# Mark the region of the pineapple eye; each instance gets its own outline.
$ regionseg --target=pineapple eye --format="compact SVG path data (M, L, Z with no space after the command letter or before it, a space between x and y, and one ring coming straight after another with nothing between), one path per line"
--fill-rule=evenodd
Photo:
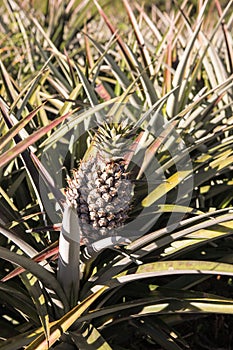
M97 188L98 187L103 184L103 179L99 178L95 180L95 184Z
M112 187L114 183L114 178L112 177L110 177L106 179L105 183L110 187Z
M115 215L112 213L108 213L107 216L107 220L110 221L114 219Z
M90 220L95 220L96 216L96 213L94 211L90 211L89 216L90 216Z
M104 185L99 188L99 189L101 193L106 193L108 190L108 186L106 185Z
M106 214L105 210L103 209L105 208L100 208L97 213L99 217L104 217Z
M107 202L111 202L112 198L110 194L108 193L103 193L102 198Z
M111 187L110 190L110 195L112 196L116 196L117 194L117 189L113 187Z
M108 222L106 219L107 218L101 218L101 220L100 218L98 222L100 227L106 226Z

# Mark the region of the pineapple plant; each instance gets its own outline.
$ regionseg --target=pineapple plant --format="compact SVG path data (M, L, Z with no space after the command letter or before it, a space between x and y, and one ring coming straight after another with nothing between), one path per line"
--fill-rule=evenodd
M198 7L185 2L179 7L171 9L171 14L163 13L154 3L144 7L137 2L122 0L129 22L121 25L118 32L113 24L119 20L112 17L112 7L101 7L103 1L80 1L48 2L43 12L36 7L31 15L29 3L10 0L5 0L1 6L0 41L2 46L0 68L1 109L0 128L1 132L0 153L0 267L0 349L7 350L72 349L172 349L231 348L233 303L232 298L233 253L232 234L232 63L231 0L224 9L218 1L198 1ZM125 228L135 217L146 224L151 218L156 219L142 231L140 225L133 225L135 237L130 241L118 237L126 234ZM142 107L139 114L126 111L128 122L121 120L117 112L122 103ZM74 131L89 130L89 125L96 125L91 132L92 140L86 135L74 141ZM67 178L65 195L57 178L63 175L64 167L72 176ZM193 169L185 167L187 153ZM134 168L134 155L141 159ZM146 174L154 181L148 186ZM45 187L43 198L40 179ZM50 209L57 221L51 219ZM166 181L160 181L162 172ZM110 113L104 112L112 105ZM191 176L194 186L189 186Z
M130 147L132 131L127 119L123 122L115 125L106 123L98 129L94 136L93 145L95 149L95 155L88 155L87 159L81 162L78 169L72 171L72 178L67 178L68 186L65 192L67 205L69 205L76 209L79 219L81 228L82 242L87 245L104 238L118 235L127 219L133 194L133 185L130 179L130 175L127 169L127 155L130 151Z

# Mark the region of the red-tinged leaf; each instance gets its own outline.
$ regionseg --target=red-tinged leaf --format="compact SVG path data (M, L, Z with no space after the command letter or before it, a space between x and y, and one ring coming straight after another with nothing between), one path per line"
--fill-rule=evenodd
M34 260L36 262L40 262L52 257L56 256L58 253L58 241L57 241L51 245L47 248L42 251L38 254L33 257L32 260ZM25 269L21 267L17 267L7 275L1 279L1 282L5 282L17 276L23 272L25 271Z
M142 131L137 137L135 141L129 146L129 150L125 156L124 159L126 165L128 165L132 159L140 141L142 139L144 132Z
M87 62L88 62L90 68L92 69L94 65L94 61L93 56L91 51L89 42L88 37L87 35L84 35L84 37L86 53ZM86 34L87 34L87 28L85 24L83 32Z
M163 93L165 94L167 92L171 90L172 86L172 76L171 72L172 64L172 44L173 36L172 34L174 30L174 25L171 25L169 29L168 37L168 41L166 53L166 61L167 65L164 70L164 89Z
M24 119L21 120L16 124L4 135L0 138L0 151L3 149L8 142L12 141L12 140L19 132L22 129L28 124L30 120L34 117L44 104L42 104L33 111L27 115ZM12 123L11 119L8 114L8 111L5 105L1 99L0 100L0 108L5 118L9 118L7 119Z
M62 224L61 223L57 223L57 224L42 226L44 227L39 227L31 229L27 229L26 232L29 233L35 232L48 231L60 231L61 229Z
M25 139L20 142L15 146L11 149L7 151L3 154L0 157L0 167L2 167L5 165L24 151L31 145L41 138L42 137L52 129L58 125L63 121L73 114L75 110L73 111L68 113L64 115L59 117L48 125L43 127Z
M136 71L139 73L138 77L133 83L131 86L131 90L135 84L138 78L139 79L140 79L142 84L144 88L144 90L147 96L149 105L151 105L155 102L157 101L157 95L153 86L152 82L151 82L149 77L146 73L146 69L143 70L140 63L136 58L133 53L125 43L117 32L117 31L114 27L110 22L103 10L100 6L96 0L94 0L95 3L100 14L101 15L108 26L111 32L116 38L117 42L120 47L123 54L128 64L131 68L132 71ZM129 96L129 92L125 91L125 94L126 92L128 97ZM114 61L110 63L112 67L113 65ZM109 57L108 60L109 62Z
M168 124L166 124L166 128L156 139L148 148L145 152L145 156L141 167L137 178L139 179L142 175L145 170L150 163L158 149L164 142L164 141L166 138L171 132L179 122L179 120L174 120L176 121L173 121Z
M105 101L107 101L111 99L111 97L107 90L105 88L103 84L101 83L99 83L95 88L95 90L101 98Z
M117 30L112 24L109 20L107 16L104 12L100 5L99 4L96 0L94 0L94 2L100 14L103 18L105 22L109 28L112 34L116 36L117 41L127 60L129 60L129 57L127 49L124 42L120 36L117 32Z
M140 30L137 22L133 12L128 1L129 0L123 0L124 5L126 9L130 20L133 27L136 38L138 42L139 48L141 52L142 59L144 64L144 67L147 68L147 66L150 73L150 77L154 75L154 72L151 60L150 55L145 45L145 42L142 34Z

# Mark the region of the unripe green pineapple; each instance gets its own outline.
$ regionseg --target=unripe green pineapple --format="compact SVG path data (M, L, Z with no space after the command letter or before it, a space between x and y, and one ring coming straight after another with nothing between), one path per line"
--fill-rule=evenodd
M96 151L94 156L89 156L87 160L81 162L79 168L73 170L73 176L67 180L68 184L66 191L66 198L67 204L75 208L77 211L80 223L82 237L81 244L90 244L103 238L117 235L127 218L130 207L133 194L133 186L127 169L126 155L132 142L132 131L125 121L124 123L112 125L105 124L101 126L94 136L94 144Z

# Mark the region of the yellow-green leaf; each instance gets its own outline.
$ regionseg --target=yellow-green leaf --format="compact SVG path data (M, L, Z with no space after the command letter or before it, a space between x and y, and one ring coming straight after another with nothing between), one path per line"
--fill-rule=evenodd
M148 207L154 203L157 200L163 196L175 187L181 183L181 181L185 179L192 171L193 170L187 170L183 171L179 171L174 174L169 178L167 180L165 183L162 183L153 190L148 196L143 199L142 204L143 207Z

